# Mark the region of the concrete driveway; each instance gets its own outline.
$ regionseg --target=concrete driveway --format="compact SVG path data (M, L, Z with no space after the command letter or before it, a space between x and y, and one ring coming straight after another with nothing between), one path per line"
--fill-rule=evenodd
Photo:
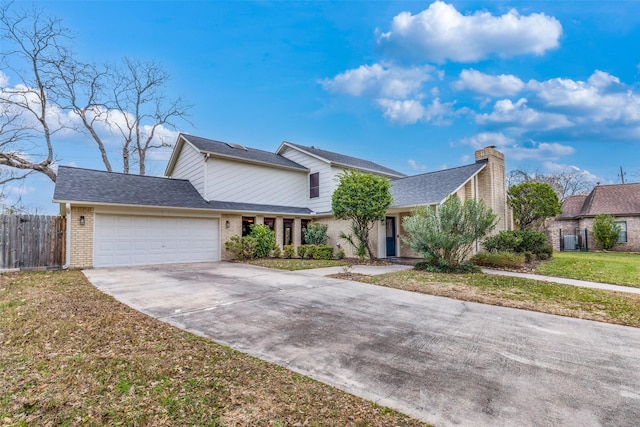
M465 302L323 277L309 273L280 272L262 268L224 262L209 264L188 264L132 268L88 270L84 273L95 286L134 308L184 329L209 337L218 342L308 376L439 426L637 426L640 422L640 329Z

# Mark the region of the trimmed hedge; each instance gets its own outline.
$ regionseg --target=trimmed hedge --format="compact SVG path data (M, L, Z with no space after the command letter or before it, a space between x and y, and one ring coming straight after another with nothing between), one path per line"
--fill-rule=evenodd
M525 255L521 254L517 254L510 252L481 252L474 255L470 260L475 265L499 268L519 268L523 267L525 260Z
M550 258L553 252L553 248L548 244L546 235L542 232L529 230L518 230L514 231L503 231L495 235L489 237L484 240L483 245L486 251L491 252L510 252L518 254L524 254L529 258L532 254L541 259L546 259Z

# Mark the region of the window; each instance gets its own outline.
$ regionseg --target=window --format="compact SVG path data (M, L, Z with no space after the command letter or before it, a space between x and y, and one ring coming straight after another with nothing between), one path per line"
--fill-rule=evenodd
M264 218L264 224L268 226L272 231L275 231L275 218Z
M315 198L319 197L319 172L317 172L310 175L310 198Z
M242 220L242 235L243 237L249 235L251 231L251 227L255 222L255 218L253 217L244 217L243 215Z
M617 221L616 223L620 228L620 230L618 238L618 243L627 243L627 222L625 221Z
M283 246L290 245L293 243L293 224L294 220L292 219L283 219Z
M301 219L301 244L305 245L306 244L305 233L307 226L311 221L312 220L306 219Z

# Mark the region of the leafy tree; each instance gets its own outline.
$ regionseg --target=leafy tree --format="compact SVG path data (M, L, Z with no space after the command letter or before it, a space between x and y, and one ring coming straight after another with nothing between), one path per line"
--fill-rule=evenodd
M618 242L619 236L621 228L615 221L614 217L610 215L601 214L595 216L592 228L592 232L595 240L598 247L604 250L611 250Z
M305 242L309 245L326 245L328 238L327 234L328 226L329 225L317 222L312 222L306 225L308 226L303 231Z
M428 264L435 265L443 265L452 269L459 267L472 251L474 243L484 237L494 229L497 223L497 216L481 202L471 199L462 203L458 197L452 195L441 205L436 208L422 207L416 208L409 217L404 218L402 224L409 237L403 237L403 241L414 251L422 254Z
M540 224L546 219L557 215L561 213L561 206L557 195L549 184L534 182L525 182L521 184L511 186L508 191L508 204L512 208L515 222L521 230L526 230L531 229Z
M390 184L387 178L354 170L348 170L339 176L339 184L332 196L332 210L337 219L351 219L353 232L351 242L357 243L356 247L365 248L371 260L375 258L369 239L370 231L376 222L384 219L385 214L393 200L390 190Z

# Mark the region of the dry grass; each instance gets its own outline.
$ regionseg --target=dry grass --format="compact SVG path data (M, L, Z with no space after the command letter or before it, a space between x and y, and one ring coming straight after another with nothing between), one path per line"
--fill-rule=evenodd
M565 316L599 321L636 327L640 327L640 295L608 291L542 282L520 278L479 274L467 274L463 275L431 273L422 271L412 270L375 276L368 276L353 274L335 276L399 289L481 303L529 310Z
M425 424L274 365L256 359L180 330L135 311L94 289L79 271L63 272L0 274L0 425L74 426L79 425L128 425L327 426L417 426Z

